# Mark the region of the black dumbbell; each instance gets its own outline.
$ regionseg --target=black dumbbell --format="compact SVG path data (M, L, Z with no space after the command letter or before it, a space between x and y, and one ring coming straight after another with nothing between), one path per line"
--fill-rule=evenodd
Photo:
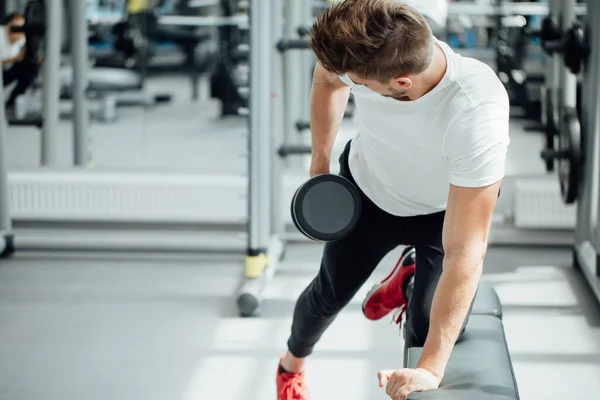
M313 177L299 187L293 197L291 204L291 213L293 221L300 232L312 240L329 242L339 240L347 236L356 226L359 220L362 207L361 199L358 189L347 179L341 176L332 174L321 174Z

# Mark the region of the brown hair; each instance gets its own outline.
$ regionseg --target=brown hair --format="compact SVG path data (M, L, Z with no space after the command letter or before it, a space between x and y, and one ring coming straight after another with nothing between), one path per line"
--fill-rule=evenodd
M433 57L433 38L431 29L423 16L411 7L397 0L343 0L331 6L317 17L311 33L311 46L317 58L327 71L340 75L351 72L364 79L374 79L384 83L397 76L421 73L429 66Z

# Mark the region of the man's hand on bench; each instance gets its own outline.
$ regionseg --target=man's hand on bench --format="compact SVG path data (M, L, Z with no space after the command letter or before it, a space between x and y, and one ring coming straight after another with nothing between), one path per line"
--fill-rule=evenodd
M415 369L405 368L407 369L389 370L378 371L379 387L386 387L386 394L393 400L405 400L410 393L437 389L440 384L440 379L427 370L419 368Z

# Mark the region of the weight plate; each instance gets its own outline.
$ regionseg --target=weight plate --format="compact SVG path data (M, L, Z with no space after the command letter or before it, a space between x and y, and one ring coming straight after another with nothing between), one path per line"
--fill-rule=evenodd
M574 74L578 74L580 70L586 51L584 30L580 23L575 23L566 33L566 42L564 52L564 65Z
M575 108L564 108L559 135L559 149L565 155L558 160L558 173L562 197L565 204L572 204L577 200L581 169L582 158L581 145L581 129Z
M293 197L291 205L291 213L294 223L300 232L312 240L323 241L333 241L341 239L349 234L357 224L361 213L361 202L359 193L355 186L345 178L338 175L328 174L314 176L299 187Z
M555 138L557 134L556 110L554 106L553 95L552 89L542 86L541 95L542 99L543 115L542 121L545 131L545 150L555 150ZM546 158L545 161L547 171L553 171L555 166L555 160L551 158Z
M45 46L44 43L46 15L45 5L43 0L31 0L27 2L24 14L26 30L25 32L26 40L26 51L28 59L34 62L38 62L43 52Z

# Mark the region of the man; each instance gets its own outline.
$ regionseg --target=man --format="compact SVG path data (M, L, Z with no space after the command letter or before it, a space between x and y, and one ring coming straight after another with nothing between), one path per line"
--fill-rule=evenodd
M340 174L354 183L361 192L363 207L358 227L347 238L325 244L319 274L299 297L295 307L287 353L281 357L277 373L278 400L302 400L307 398L304 376L304 361L338 313L347 305L386 254L400 244L411 244L390 275L369 293L363 304L363 312L368 319L378 320L395 310L407 313L405 325L409 345L424 347L416 369L381 370L378 374L379 384L391 399L403 400L412 392L438 388L454 345L465 326L482 272L492 214L504 175L506 154L509 143L509 100L503 85L488 66L476 60L459 56L446 44L437 40L422 15L409 6L393 0L346 0L335 5L318 16L313 27L311 44L319 62L314 72L311 101L312 157L310 176L329 172L331 150L350 92L354 95L358 132L340 158ZM401 368L399 360L390 360L392 368Z
M23 26L25 23L24 17L20 14L15 12L6 16L0 28L0 57L2 61L3 71L3 83L5 87L16 81L16 85L10 95L5 100L5 105L7 109L12 109L17 98L24 93L33 83L38 71L38 63L25 59L25 37L23 33L13 33L10 27L17 26Z

